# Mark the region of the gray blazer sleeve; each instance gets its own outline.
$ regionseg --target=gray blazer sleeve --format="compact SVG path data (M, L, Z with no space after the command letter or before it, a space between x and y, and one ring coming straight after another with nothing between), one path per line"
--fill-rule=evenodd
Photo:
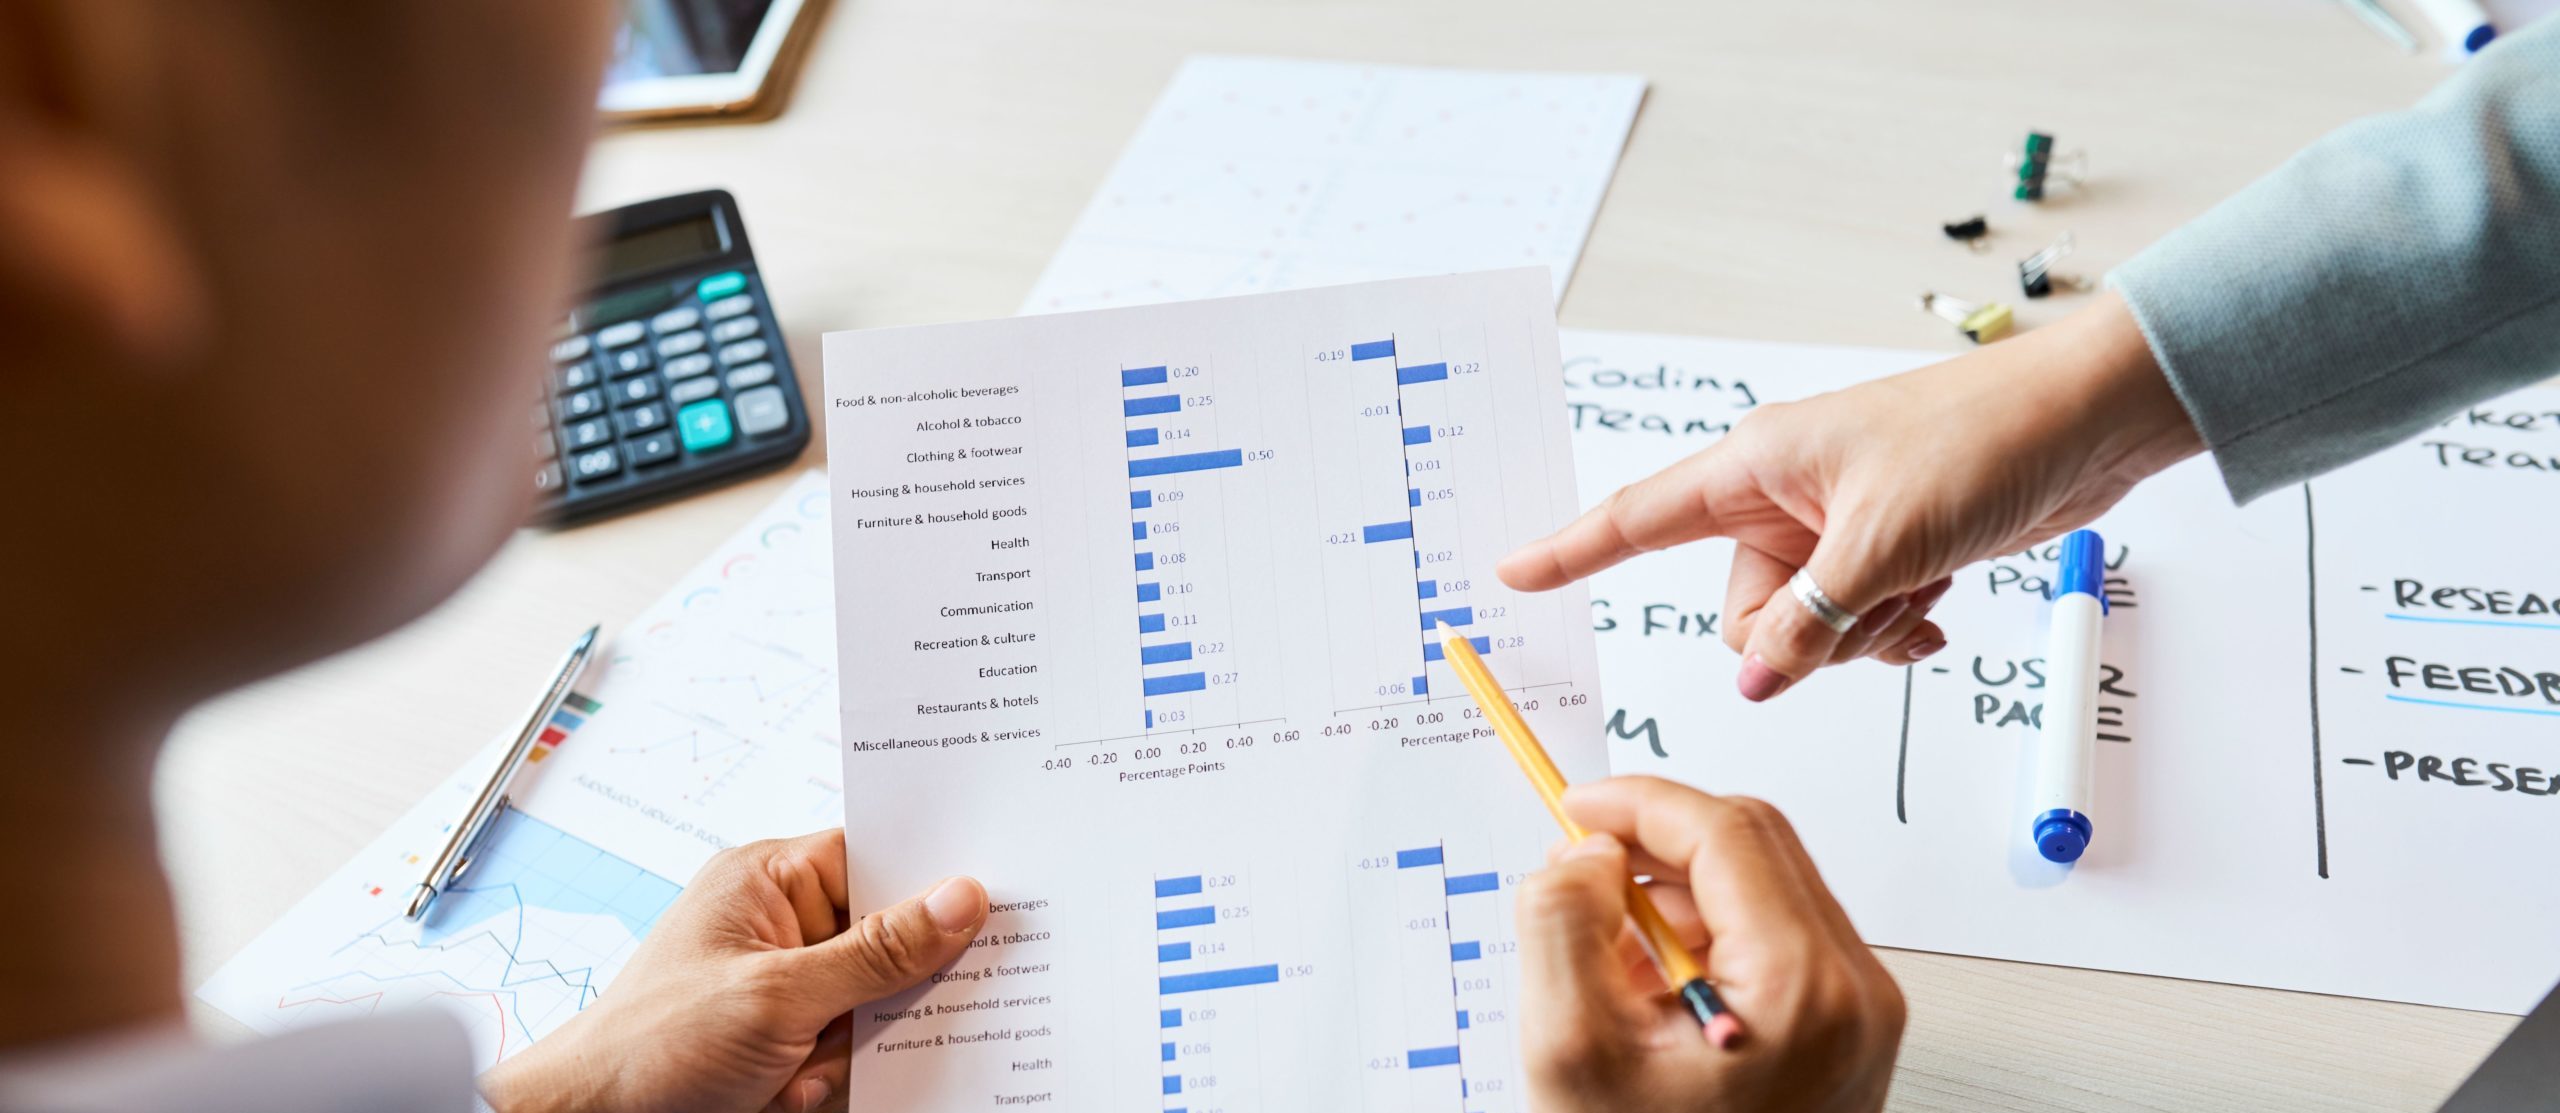
M2243 502L2389 447L2464 406L2560 373L2560 18L2493 44L2414 108L2347 125L2114 271L2108 281L2128 300L2154 354L2215 458L2234 499Z

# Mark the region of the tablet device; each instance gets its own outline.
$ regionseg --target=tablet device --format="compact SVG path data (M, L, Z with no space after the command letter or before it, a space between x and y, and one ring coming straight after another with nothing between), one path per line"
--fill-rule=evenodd
M760 108L778 83L776 70L787 69L806 21L802 16L820 0L626 0L600 97L600 107L609 118L640 119L690 115L744 114Z

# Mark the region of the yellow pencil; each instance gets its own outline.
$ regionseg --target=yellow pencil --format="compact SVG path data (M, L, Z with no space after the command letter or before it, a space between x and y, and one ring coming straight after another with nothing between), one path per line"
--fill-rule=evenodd
M1581 841L1587 832L1567 814L1562 797L1567 785L1562 775L1466 637L1454 632L1444 635L1443 654L1556 820L1572 840ZM1632 877L1627 880L1627 904L1645 947L1666 979L1696 1015L1711 1043L1720 1048L1732 1048L1742 1036L1742 1024L1720 999L1695 957L1689 953L1640 885Z

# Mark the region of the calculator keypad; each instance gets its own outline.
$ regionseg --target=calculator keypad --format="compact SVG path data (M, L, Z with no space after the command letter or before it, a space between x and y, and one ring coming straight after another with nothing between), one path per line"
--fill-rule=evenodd
M551 404L541 412L543 460L535 478L536 492L547 495L569 488L643 482L685 458L737 451L739 440L777 435L790 429L791 409L779 385L755 291L740 274L728 273L706 278L676 305L640 319L608 321L554 342Z

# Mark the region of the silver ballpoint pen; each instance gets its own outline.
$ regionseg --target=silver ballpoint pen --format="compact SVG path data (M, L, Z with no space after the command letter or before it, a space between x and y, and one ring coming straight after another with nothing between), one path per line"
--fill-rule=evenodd
M601 629L591 626L569 649L551 680L541 692L519 734L476 795L470 807L413 891L404 916L411 921L420 920L436 897L455 882L471 863L474 846L493 820L509 805L510 798L505 791L536 741L586 666Z

